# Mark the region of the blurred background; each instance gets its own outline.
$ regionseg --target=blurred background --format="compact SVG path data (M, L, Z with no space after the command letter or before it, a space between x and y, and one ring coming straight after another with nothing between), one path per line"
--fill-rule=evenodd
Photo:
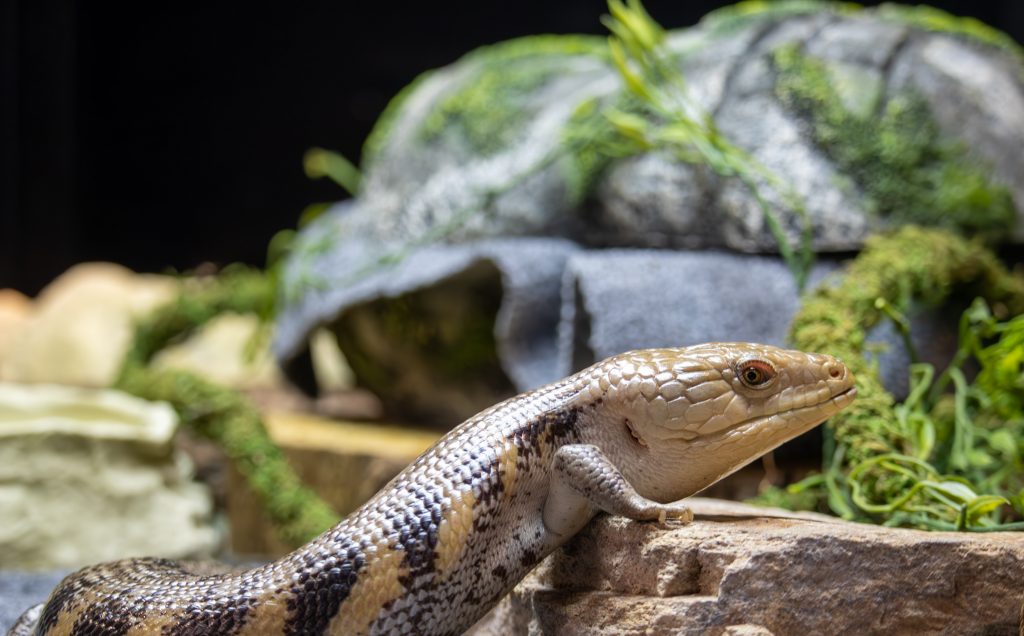
M362 142L387 101L421 72L449 63L478 46L532 33L607 33L597 18L607 10L603 0L419 3L368 3L320 2L266 6L228 3L131 4L45 0L6 0L0 12L0 283L31 295L72 264L87 260L115 261L138 271L194 268L202 262L263 264L268 240L278 229L293 226L301 210L309 203L339 199L345 194L331 182L308 180L302 170L302 153L314 145L330 148L358 163ZM974 16L1024 42L1024 4L1015 0L984 2L937 0L932 5L958 15ZM650 14L667 28L691 25L707 12L728 2L647 1Z
M607 0L415 3L78 3L67 0L7 0L0 4L0 487L0 634L28 604L43 600L67 569L126 556L270 558L300 545L363 503L451 426L492 403L627 349L746 339L832 353L852 365L861 396L844 414L704 492L708 496L835 513L847 519L938 530L1024 530L1024 70L1024 52L987 27L922 8L852 15L809 2L743 4L733 25L704 24L714 35L679 59L679 76L643 77L676 99L679 84L720 92L711 133L652 97L639 104L613 68L576 38L533 40L515 56L477 56L418 85L380 143L358 196L292 233L305 208L348 197L336 182L306 176L303 155L318 146L362 164L363 143L390 100L421 73L448 65L483 45L544 33L606 34ZM938 10L975 18L1024 44L1024 1L931 1ZM667 29L682 29L731 2L644 0L651 17ZM801 211L772 183L767 203L747 180L761 166L794 186ZM958 586L1017 616L1018 608L969 580ZM807 228L812 239L788 257L782 246ZM271 239L286 265L264 268ZM908 457L915 474L878 457ZM944 551L957 563L975 563L959 551Z

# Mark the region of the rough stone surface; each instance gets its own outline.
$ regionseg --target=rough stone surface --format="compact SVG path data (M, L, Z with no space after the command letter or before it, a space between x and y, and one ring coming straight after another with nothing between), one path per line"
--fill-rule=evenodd
M475 634L629 635L684 634L995 634L1016 635L1021 628L1020 611L1024 598L1024 537L1019 533L966 534L897 530L791 513L776 519L751 506L694 500L697 521L686 527L667 527L602 516L562 549L551 556L476 628Z
M488 55L475 54L430 74L405 98L378 151L371 158L353 211L343 222L342 242L371 241L389 248L389 243L445 239L457 242L507 235L560 235L592 245L673 246L725 247L748 252L777 251L777 244L764 225L761 208L747 188L729 178L713 178L699 165L681 163L656 152L653 164L641 154L612 167L587 206L581 206L566 183L571 168L563 151L565 126L580 105L588 100L613 98L621 84L613 66L595 55L547 53L532 62L551 72L516 96L514 108L525 114L497 149L479 150L450 121L436 134L424 133L448 99L474 83L487 69ZM911 89L925 96L944 135L963 141L971 153L991 164L995 175L1016 194L1018 240L1024 237L1024 159L1018 151L1024 135L1024 76L1018 60L1004 51L942 33L928 32L881 18L870 10L844 15L826 9L806 15L768 16L722 32L709 24L671 33L668 40L695 104L714 116L718 131L802 194L813 225L817 251L843 251L858 247L869 232L883 225L851 182L818 147L806 122L780 104L775 94L775 74L770 61L772 52L791 43L824 62L838 81L837 86L853 111L870 115L880 99ZM798 234L799 220L771 188L764 192L793 238Z
M0 382L0 520L0 568L25 569L72 568L104 560L146 555L176 557L209 555L216 547L219 537L211 525L212 505L208 489L191 481L188 462L172 443L178 419L168 404L146 402L119 392L45 385L19 385Z
M1000 180L1011 190L1018 215L1013 238L1019 242L1024 240L1024 155L1020 152L1024 139L1024 74L1007 59L999 58L988 60L986 52L961 41L947 37L916 40L906 46L899 57L894 60L888 80L888 92L893 93L910 88L925 98L941 128L946 131L953 130L977 156L986 161Z

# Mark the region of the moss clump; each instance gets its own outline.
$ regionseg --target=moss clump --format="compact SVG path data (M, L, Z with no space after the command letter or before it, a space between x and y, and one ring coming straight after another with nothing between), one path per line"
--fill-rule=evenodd
M700 25L716 35L729 33L749 25L754 22L769 19L780 19L795 16L819 13L825 11L838 14L851 14L862 10L862 6L856 3L846 2L824 2L820 0L748 0L711 11L701 19Z
M914 223L951 227L970 234L998 236L1011 227L1015 217L1012 199L1007 189L990 180L984 168L968 155L963 145L941 137L924 99L908 94L891 99L885 104L880 117L858 116L846 109L841 98L830 82L826 65L803 54L795 46L784 46L775 51L772 58L777 71L776 94L783 103L810 120L814 138L837 164L841 172L851 177L863 191L875 212L897 223Z
M213 317L224 312L267 314L273 305L274 291L270 278L259 272L238 268L227 271L216 279L188 282L175 302L161 308L137 325L134 340L123 365L115 387L145 399L169 402L177 411L183 425L218 444L247 481L264 506L282 540L292 545L300 545L336 523L339 517L315 493L302 485L280 449L269 437L257 409L241 394L187 372L153 370L146 367L151 358L164 347L187 336Z
M426 80L434 74L434 69L422 73L415 77L412 82L401 89L388 103L378 118L363 144L361 160L362 170L367 171L383 148L394 124L401 114L404 106L409 97L417 91Z
M467 413L463 406L437 411L429 406L405 409L399 404L394 415L416 414L422 420L424 410L429 411L428 419L450 424L454 415L466 416L493 403L496 396L507 395L513 388L501 367L494 330L501 303L500 273L490 265L478 264L444 282L426 289L413 291L398 297L377 299L346 311L333 326L340 346L361 384L394 403L405 404L411 394L423 393L460 395L473 408Z
M624 113L641 118L645 125L653 119L642 103L627 93L619 93L609 105L603 105L599 99L588 100L579 105L564 126L562 144L567 154L566 160L563 164L568 192L571 200L580 205L589 194L600 178L615 160L636 155L652 149L646 140L625 134L608 119L608 112ZM664 148L667 153L672 149Z
M952 478L944 478L939 471L948 469L942 437L919 432L923 415L915 415L913 400L899 406L883 387L876 367L863 357L868 330L887 317L887 308L906 306L911 300L939 305L957 291L987 298L1000 316L1024 314L1024 278L1009 274L990 251L947 231L907 226L892 234L869 239L863 252L850 265L840 284L823 286L808 296L794 319L789 338L797 348L828 353L843 359L857 378L858 400L829 421L825 454L825 474L815 481L832 510L846 518L939 528L970 527L970 519L957 519L958 511L948 506L936 512L921 505L914 516L903 515L903 504L914 503L913 497L930 497L941 502L946 490L963 495L965 503L973 502L966 493L984 492L985 483L970 482L964 470ZM993 499L980 499L975 505L990 505ZM929 388L927 381L915 384Z
M460 63L467 65L478 64L477 72L464 80L461 89L442 99L423 122L421 132L425 140L433 140L450 128L457 129L472 149L484 155L494 154L508 146L521 126L533 113L526 108L526 96L565 71L564 57L581 55L599 57L605 55L604 41L598 37L571 35L543 35L522 38L479 49L461 59Z
M924 30L949 34L964 38L1003 50L1017 60L1019 64L1024 64L1024 48L1008 35L975 18L955 16L940 9L925 5L915 5L887 4L880 5L876 13L882 18L905 24Z

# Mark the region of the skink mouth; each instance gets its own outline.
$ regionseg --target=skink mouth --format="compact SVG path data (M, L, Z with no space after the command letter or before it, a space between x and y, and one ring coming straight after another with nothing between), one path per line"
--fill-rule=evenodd
M773 428L777 425L787 429L793 422L794 418L798 419L799 414L816 410L822 412L822 417L816 418L814 423L799 427L802 432L831 417L854 401L857 395L856 386L852 386L820 402L779 412L773 414L757 416L739 423L729 428L716 432L705 439L712 439L734 435L738 432L753 430L770 422Z
M844 408L851 403L857 397L857 388L853 386L833 396L830 400L832 402L840 409Z
M790 409L785 411L780 411L777 415L783 417L793 415L798 413L816 410L827 410L828 414L824 419L833 415L853 402L857 394L857 390L855 386L850 387L825 399L820 402Z

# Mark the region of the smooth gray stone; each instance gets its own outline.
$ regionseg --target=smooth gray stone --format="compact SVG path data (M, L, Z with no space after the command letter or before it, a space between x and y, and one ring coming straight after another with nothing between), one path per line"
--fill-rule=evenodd
M413 291L428 288L482 263L490 263L499 270L503 303L496 317L495 336L503 369L515 386L523 389L534 388L557 379L557 335L560 307L561 280L567 259L580 249L575 243L559 239L517 239L511 238L452 245L430 245L411 249L398 261L375 270L349 284L348 276L363 263L378 257L381 248L360 240L343 241L320 256L305 263L293 261L286 272L286 279L294 280L302 276L313 276L323 282L323 287L312 290L279 315L274 350L279 357L288 360L300 352L311 330L320 324L331 323L348 310L378 298L396 298Z
M68 572L64 571L54 572L38 572L0 571L0 634L5 634L23 612L31 606L45 602L54 588Z
M800 303L794 279L783 262L775 257L755 256L716 251L622 250L587 251L570 258L563 298L560 357L565 373L629 349L684 346L715 341L749 341L784 346L789 324ZM810 283L814 285L838 266L832 260L816 264Z

